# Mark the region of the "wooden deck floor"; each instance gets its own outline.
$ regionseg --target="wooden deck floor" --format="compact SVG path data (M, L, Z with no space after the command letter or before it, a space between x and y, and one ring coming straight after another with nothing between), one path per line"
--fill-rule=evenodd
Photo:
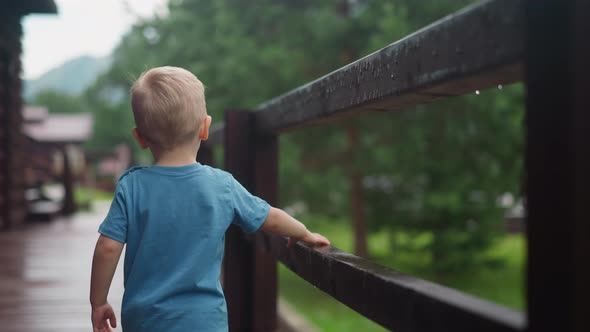
M98 237L97 229L108 210L108 201L96 205L93 213L81 213L69 218L60 218L48 223L30 224L26 229L9 232L0 232L0 332L82 332L91 331L89 296L91 261L95 243ZM318 331L304 320L294 311L288 308L283 301L279 301L279 327L276 332L293 332ZM109 300L117 312L117 317L120 322L120 308L123 291L122 258L109 293ZM115 331L121 331L120 327Z
M17 231L0 233L0 332L41 332L58 331L68 332L91 331L89 296L89 285L92 255L95 243L98 236L97 229L108 208L108 203L99 203L93 213L81 213L69 218L62 218L46 224L34 224L21 231ZM115 309L120 320L120 304L123 291L121 265L116 274L110 294L109 299Z

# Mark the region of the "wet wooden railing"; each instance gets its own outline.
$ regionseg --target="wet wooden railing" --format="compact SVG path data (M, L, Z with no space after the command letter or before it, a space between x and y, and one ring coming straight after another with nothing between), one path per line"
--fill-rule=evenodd
M527 312L518 312L433 283L400 273L334 248L313 249L301 244L289 250L284 239L260 232L249 237L233 227L227 233L223 283L227 297L231 331L272 331L276 326L277 278L276 260L280 261L301 277L363 315L387 328L400 332L415 331L590 331L590 306L585 304L590 295L590 203L590 155L587 151L590 140L590 104L585 96L589 87L590 68L588 3L583 1L519 0L495 0L482 2L443 19L370 55L303 86L260 105L256 110L227 110L224 123L216 125L198 157L202 163L213 163L213 147L223 144L225 167L249 190L276 205L278 189L278 135L284 131L363 112L396 110L501 84L524 81L526 85L526 179L528 255L527 278Z

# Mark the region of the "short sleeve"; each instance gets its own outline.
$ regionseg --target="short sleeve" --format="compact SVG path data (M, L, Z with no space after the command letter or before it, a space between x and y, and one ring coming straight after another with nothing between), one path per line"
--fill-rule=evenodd
M98 232L103 235L119 242L126 243L127 237L127 225L128 225L126 208L125 193L123 187L119 181L109 212L100 226Z
M270 205L262 199L249 193L238 181L231 177L230 181L230 192L231 202L234 213L234 218L232 223L241 227L245 232L250 233L256 232L264 222L268 215L270 209Z

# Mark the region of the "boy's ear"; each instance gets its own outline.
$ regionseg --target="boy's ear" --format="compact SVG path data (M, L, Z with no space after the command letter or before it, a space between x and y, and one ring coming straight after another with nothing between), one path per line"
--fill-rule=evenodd
M203 121L199 134L199 139L204 141L208 139L209 134L209 130L212 122L212 117L210 116L206 116Z
M149 147L145 140L138 131L137 128L133 128L132 131L134 137L142 149L145 149Z

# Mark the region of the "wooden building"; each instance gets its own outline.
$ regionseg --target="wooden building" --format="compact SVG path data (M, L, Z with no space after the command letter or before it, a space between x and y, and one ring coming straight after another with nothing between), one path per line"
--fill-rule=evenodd
M31 186L39 182L53 182L59 179L63 174L63 155L67 150L69 153L70 164L74 169L74 174L80 176L85 165L85 156L81 147L91 136L93 124L92 114L88 113L49 113L46 107L26 105L23 109L23 123L22 130L25 136L24 148L25 152L25 177L27 186Z
M93 121L92 113L49 113L45 107L28 105L23 108L23 123L22 130L25 136L23 147L25 154L24 160L25 178L25 187L34 190L39 190L40 185L52 182L62 182L64 189L63 206L55 211L59 210L65 214L71 214L76 210L73 192L74 182L81 180L86 174L85 155L81 145L89 139L92 133ZM35 210L38 202L45 206L44 202L29 201L28 207L30 215Z
M22 147L24 143L24 136L21 130L22 115L21 78L20 80L21 66L20 56L22 51L21 42L22 33L21 18L26 15L33 13L56 13L56 7L53 0L9 0L2 2L0 13L0 230L10 229L19 225L24 221L26 210L24 194L24 156Z

